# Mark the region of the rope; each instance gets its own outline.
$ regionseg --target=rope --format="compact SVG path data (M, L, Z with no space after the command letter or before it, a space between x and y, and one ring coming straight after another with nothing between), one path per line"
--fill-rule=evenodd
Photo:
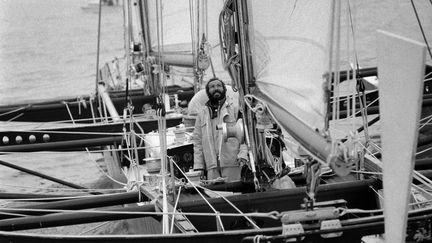
M255 229L260 229L260 227L256 225L254 221L251 219L245 216L245 214L237 207L224 196L221 194L215 191L213 191L207 188L197 185L197 187L202 189L213 193L217 195L223 199L224 200L238 212L242 216L252 224Z
M430 189L432 189L432 184L431 180L430 180L426 177L420 173L418 171L414 170L413 177L419 181L424 185L428 187Z
M412 187L413 187L417 190L421 191L427 195L430 195L428 196L432 195L432 193L424 189L417 185L413 184L412 183ZM416 199L415 197L412 198ZM414 194L413 192L412 194Z
M91 95L89 101L91 111L93 123L96 123L96 119L93 106L94 97L95 96Z
M411 2L415 15L421 31L424 41L427 47L428 52L431 59L432 59L432 52L426 37L424 31L423 27L419 18L417 10L413 0L411 0Z
M197 192L206 203L211 209L213 212L217 213L217 211L209 202L200 191L199 191L194 183L190 183L190 184ZM172 164L176 165L180 172L187 178L188 178L184 172L183 174L183 172L180 168L170 156L169 159L174 163Z
M96 160L92 157L90 152L89 151L87 147L86 150L88 154L90 159L95 163L97 167L103 175L104 175L112 181L120 185L125 186L126 186L126 184L118 181L105 172L99 165Z
M215 213L181 212L153 212L131 211L114 211L92 210L79 210L80 213L88 213L92 214L93 213L100 214L113 215L117 214L124 215L144 215L142 216L150 215L154 215L159 216L163 215L170 216L201 216L206 217L211 216L234 217L239 217L239 215L235 213ZM76 213L77 211L72 209L68 210L62 209L42 209L20 208L14 208L0 207L0 210L11 211L41 212L50 213ZM267 218L277 220L281 219L281 215L278 211L273 211L268 213L246 213L245 215L248 217Z
M99 65L100 51L100 47L101 29L101 25L102 7L102 1L104 0L99 0L99 4L98 19L98 29L97 44L97 48L96 67L96 75L95 90L97 94L97 89L99 81Z
M29 105L24 106L10 111L6 112L0 114L0 117L3 116L14 113L19 112L19 111L27 109L31 107L32 105L29 104Z
M274 121L278 124L279 127L282 127L280 123L276 118L272 111L268 107L265 102L264 102L260 99L254 96L249 94L244 96L245 100L245 105L246 103L247 107L253 111L254 109L250 103L247 101L255 99L265 105L267 110L272 117ZM315 155L309 152L310 151L300 144L301 147L305 149L303 150L308 153L308 155L312 157L315 160L324 165L328 165L328 163Z
M109 221L102 223L96 226L84 231L78 234L81 235L82 235L90 232L103 226L111 222Z
M259 243L262 241L260 240L264 240L267 238L263 235L255 235L253 238L253 243Z
M417 154L415 154L416 156L424 153L428 151L432 150L432 147L428 147L430 148L427 148L421 151L415 153Z
M245 215L241 210L232 203L225 197L219 193L191 182L192 187L194 188L207 204L210 205L210 204L206 199L200 192L197 188L201 188L202 189L213 193L217 195L223 199L238 212L239 212L241 216L245 217L254 227L255 229L259 229L259 228L255 223L254 221L247 217ZM182 175L189 181L190 181L189 178L171 157L168 157L177 168ZM211 206L210 207L213 209Z
M73 124L75 125L75 122L73 118L72 114L68 105L68 103L63 101L62 103L65 104L67 110Z
M166 179L165 181L166 173L166 147L166 119L164 109L164 107L159 107L157 111L158 124L159 132L159 138L161 149L160 153L161 157L162 188L162 204L163 214L168 213ZM163 17L162 12L163 8L161 0L157 0L156 3L157 32L158 50L159 59L158 62L160 69L158 74L159 76L159 82L161 93L159 93L159 100L162 105L160 106L164 106L163 100L164 101L163 97L166 93L166 80L164 74L164 63L162 59L162 54L164 53L164 49L163 44L164 44L163 35ZM162 221L162 231L164 234L169 232L169 225L168 219L164 214Z
M173 208L173 212L175 212L178 205L178 204L180 197L182 187L180 186L178 190L178 192L176 200ZM172 234L174 229L174 225L175 217L172 217L171 226L170 234Z
M8 120L8 122L12 121L24 115L24 113L21 113L16 116Z
M428 119L424 124L419 127L419 131L420 130L427 125L429 125L429 124L432 120L432 115L430 115L420 120L421 123L423 121L421 120Z
M79 192L85 193L89 192L108 191L119 190L124 191L124 189L95 189L97 188L91 189L92 188L80 189L63 188L53 187L45 187L25 186L15 185L5 184L0 184L2 186L18 188L29 189L34 189L50 191L54 191ZM56 197L53 199L57 199L60 197ZM46 200L46 198L43 198L43 200ZM69 196L66 198L70 198Z

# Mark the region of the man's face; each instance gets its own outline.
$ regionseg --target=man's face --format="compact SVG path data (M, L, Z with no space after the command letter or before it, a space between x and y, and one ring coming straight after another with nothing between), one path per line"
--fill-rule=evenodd
M221 99L225 98L225 91L222 82L219 80L214 80L213 82L212 80L208 86L208 89L209 99L216 101L223 100Z

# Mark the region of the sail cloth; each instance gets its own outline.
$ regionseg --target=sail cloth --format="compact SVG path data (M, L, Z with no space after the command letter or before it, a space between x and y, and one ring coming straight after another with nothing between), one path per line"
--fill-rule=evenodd
M158 17L158 7L162 8L162 23L160 23L162 32L159 35L161 36L163 43L163 51L168 52L179 52L192 53L191 36L191 28L189 0L165 1L150 0L147 1L148 7L148 12L150 40L152 51L158 52Z
M253 58L254 74L258 90L277 104L281 104L287 112L296 117L312 129L324 130L326 111L326 98L325 90L326 80L325 76L329 68L328 46L330 35L331 10L332 5L330 0L310 1L301 1L275 0L267 1L253 0L248 4L250 21L250 35ZM278 121L278 114L274 114Z
M153 52L158 52L157 11L157 7L162 7L162 33L158 34L162 37L163 53L174 53L193 54L192 48L196 50L201 42L203 33L204 33L210 47L210 52L209 52L216 76L228 83L231 83L229 74L226 72L221 60L219 33L219 15L224 5L224 0L211 0L207 1L197 0L150 0L146 1L148 10L149 27L151 47ZM210 66L205 72L204 81L214 77ZM193 38L197 41L196 46L192 46L192 42Z

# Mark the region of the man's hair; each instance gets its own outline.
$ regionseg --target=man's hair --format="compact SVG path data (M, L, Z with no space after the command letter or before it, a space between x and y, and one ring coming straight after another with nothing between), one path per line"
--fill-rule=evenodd
M212 81L216 81L216 80L221 82L222 83L223 89L225 93L225 95L227 90L225 84L223 81L216 77L214 77L210 79L207 83L205 87L207 96L210 97L209 89L209 85Z

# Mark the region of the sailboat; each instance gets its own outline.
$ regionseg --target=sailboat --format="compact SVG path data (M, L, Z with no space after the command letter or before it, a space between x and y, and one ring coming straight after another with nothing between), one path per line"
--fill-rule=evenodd
M101 2L97 1L95 2L93 1L89 3L85 6L83 6L80 8L84 11L95 13L98 13L99 11L99 6L103 7L106 10L116 10L120 9L121 5L119 1L117 0L102 0Z
M140 164L135 153L139 147L134 142L132 125L125 147L131 148L129 169L128 192L111 195L94 195L87 199L50 198L50 202L16 208L3 208L0 223L0 240L16 242L99 242L167 242L262 242L355 242L368 241L365 237L385 234L385 242L396 242L430 240L430 224L432 217L428 191L430 187L427 171L414 171L419 132L419 120L428 116L427 111L421 111L425 84L427 40L416 41L385 30L378 32L377 74L363 76L354 36L354 21L349 13L354 9L354 3L334 0L318 1L296 1L276 0L269 2L256 0L244 1L178 1L167 3L161 0L149 1L138 1L137 8L142 14L143 35L148 50L154 50L152 64L158 63L154 77L163 82L166 80L163 65L175 66L186 61L196 68L197 89L207 73L198 69L199 65L216 68L216 58L205 53L209 49L220 50L222 73L210 72L210 76L227 75L239 97L243 118L235 124L225 124L225 137L244 137L249 150L250 164L245 167L243 181L231 183L200 183L193 180L185 170L178 168L174 156L167 151L166 127L162 113L158 113L158 123L161 167L158 175L140 174L151 163ZM140 234L104 235L53 235L22 232L19 230L140 217L136 222ZM198 26L200 22L189 21L198 34L179 32L180 28L171 28L177 34L170 40L167 28L178 25L178 21L169 18L173 13L188 19L208 18L209 25ZM369 91L362 87L370 87L372 93L379 96L379 118L371 122L367 110L366 95ZM185 37L193 36L191 45L169 45ZM93 209L118 204L129 204L121 209ZM212 17L217 20L217 37L210 27ZM184 46L189 48L181 58L170 50L183 50ZM291 180L296 187L283 187L283 180ZM151 224L157 224L157 232L148 233ZM177 172L179 180L172 179ZM295 167L303 168L299 174ZM403 84L410 79L409 87ZM378 74L379 84L374 83ZM345 118L340 114L345 110ZM345 19L347 26L342 28Z

